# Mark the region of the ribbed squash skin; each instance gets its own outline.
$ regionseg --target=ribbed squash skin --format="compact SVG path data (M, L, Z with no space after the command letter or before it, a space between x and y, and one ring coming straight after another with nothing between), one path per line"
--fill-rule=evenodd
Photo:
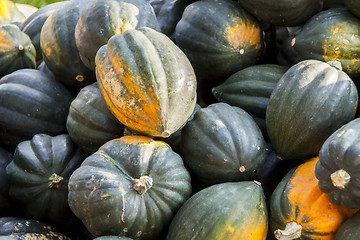
M272 64L261 64L248 67L237 72L229 77L221 84L212 89L212 93L218 101L227 103L233 106L236 106L241 108L251 115L259 126L264 134L266 131L266 124L265 122L266 110L271 93L284 73L287 71L288 67Z
M124 34L118 34L111 37L108 43L100 48L96 56L96 72L100 90L109 108L119 121L128 127L138 132L152 136L167 137L180 128L192 114L196 103L196 79L194 71L189 61L183 52L165 35L150 28L128 29Z
M168 225L174 214L191 194L190 176L183 164L181 157L173 151L165 142L155 141L150 138L141 136L126 136L121 138L112 140L103 145L97 152L85 159L84 163L72 175L69 182L69 190L68 201L72 211L80 218L86 227L94 236L121 235L136 239L157 239L159 235ZM141 179L143 184L136 183Z
M335 237L335 240L356 240L360 239L360 230L359 226L360 222L360 212L357 212L342 224L338 230Z
M23 13L19 11L19 10L14 3L10 0L0 0L0 26L1 24L14 23L20 23L24 21L25 19L25 17Z
M12 159L12 154L6 150L4 148L0 147L0 216L5 216L11 212L7 211L11 205L12 204L9 197L9 184L8 177L6 174L6 167L8 164Z
M239 4L250 13L255 16L262 21L273 25L280 26L288 26L288 27L301 25L312 16L319 12L323 6L323 0L303 0L299 1L283 0L238 0Z
M359 169L358 164L360 160L359 151L360 153L360 119L358 118L344 125L333 133L323 144L319 154L320 161L316 164L316 176L319 180L319 188L325 193L329 195L330 201L334 204L344 206L348 208L360 208L360 197L358 191L360 187L360 182L358 173ZM341 172L345 174L343 176Z
M349 10L351 12L356 16L359 18L360 16L360 2L357 0L343 0L345 5Z
M209 185L219 183L231 181L251 180L255 180L265 162L268 153L266 144L259 128L250 115L240 108L231 106L225 103L215 103L199 110L195 114L193 119L188 122L182 130L181 141L181 154L186 165L200 180Z
M212 80L217 80L228 77L232 74L244 68L254 64L260 59L264 52L264 43L262 30L258 21L241 7L238 3L230 0L201 0L188 5L185 9L181 19L176 26L173 37L176 43L185 53L191 62L195 70L197 77Z
M70 210L67 202L68 188L68 181L73 171L79 167L85 157L81 150L72 142L70 136L65 134L52 137L45 134L36 134L31 140L20 143L15 150L13 159L8 165L6 169L10 184L9 193L10 197L23 209L22 212L29 218L50 220L53 222L63 222L70 217Z
M73 98L69 92L62 84L58 82L49 75L38 70L32 69L21 69L7 75L0 79L0 116L7 116L0 118L0 141L5 145L11 148L15 148L21 141L30 140L36 133L42 133L52 135L57 135L66 132L66 119L69 111L69 107Z
M284 230L287 224L293 222L301 226L301 236L290 238L276 238L279 239L321 240L327 240L334 239L336 231L340 227L342 223L358 210L348 209L334 205L329 200L328 195L322 192L318 186L318 181L315 176L315 166L318 161L318 157L310 159L308 162L302 164L298 167L291 170L278 185L272 194L270 208L270 222L271 232L278 230Z
M40 37L41 29L43 25L46 20L53 12L58 10L63 4L64 2L60 1L62 2L57 2L46 5L45 6L40 8L26 19L21 25L20 27L21 31L22 31L30 37L31 41L34 46L36 50L36 61L39 65L42 59L42 54L40 44Z
M346 73L332 66L327 63L315 60L304 60L290 68L279 81L278 85L273 91L269 101L266 113L266 120L267 130L272 146L279 156L284 159L293 159L308 158L317 156L323 143L334 131L354 118L358 99L358 93L355 84Z
M81 89L78 95L71 103L67 119L66 126L68 132L73 141L79 146L88 154L92 154L96 151L105 143L110 140L123 136L124 127L112 114L108 108L99 90L97 83L93 83Z
M235 239L258 240L265 240L268 228L268 218L264 194L261 186L257 183L249 181L241 181L243 182L225 183L219 184L206 188L192 196L180 209L175 216L171 223L166 240L186 240L190 239L194 240L213 239Z
M72 0L66 2L56 11L51 14L46 20L41 30L40 39L40 45L44 61L49 68L55 75L58 80L68 87L72 88L79 89L91 83L95 82L95 74L84 65L80 58L75 39L75 28L80 16L82 10L88 4L88 0Z
M55 240L69 240L71 239L61 233L59 233L55 227L46 223L31 219L16 217L2 217L0 220L0 236L6 236L10 237L7 240L13 239L22 240L38 239Z
M34 69L36 66L35 58L36 56L35 46L31 43L31 39L24 33L14 24L5 24L0 26L0 78L16 70L26 68L30 68Z
M79 20L76 26L75 33L76 46L79 51L80 57L84 64L90 69L94 71L95 69L95 57L98 50L101 46L107 44L110 37L116 34L120 34L129 29L136 29L142 27L149 27L159 31L160 29L153 9L148 1L144 0L94 0L87 5L81 13Z
M300 60L311 59L316 59L322 61L331 61L336 60L341 62L343 71L350 75L352 77L360 76L360 19L352 14L345 8L334 8L320 12L307 21L305 25L302 26L301 30L294 35L291 41L291 45L294 51Z

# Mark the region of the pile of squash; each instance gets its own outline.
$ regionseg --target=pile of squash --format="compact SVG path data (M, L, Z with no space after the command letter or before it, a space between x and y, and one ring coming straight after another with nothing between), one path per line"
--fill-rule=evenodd
M360 71L360 2L356 0L304 0L298 1L276 0L70 0L45 5L26 18L10 0L0 0L0 239L104 240L127 239L150 240L225 240L230 239L253 240L329 239L342 240L360 239L360 117L358 110Z

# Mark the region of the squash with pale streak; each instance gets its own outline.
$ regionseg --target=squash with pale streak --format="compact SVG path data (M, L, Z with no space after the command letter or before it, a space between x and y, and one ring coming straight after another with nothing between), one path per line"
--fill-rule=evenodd
M124 125L138 132L151 136L168 137L183 126L194 110L196 102L196 78L192 66L184 53L164 34L147 27L136 29L130 29L122 34L117 34L110 38L108 44L101 47L96 56L96 74L100 90L110 110Z
M315 157L293 169L288 173L278 185L272 194L270 208L270 227L272 232L274 232L276 239L287 240L295 239L306 240L327 240L334 239L336 232L343 222L353 215L358 210L343 207L332 204L329 200L328 195L322 192L318 186L318 181L315 176L315 166L318 161L318 157Z

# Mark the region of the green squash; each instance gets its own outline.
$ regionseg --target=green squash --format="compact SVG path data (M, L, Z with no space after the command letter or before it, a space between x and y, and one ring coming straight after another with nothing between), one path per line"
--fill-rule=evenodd
M75 172L70 176L68 201L71 209L84 224L91 234L97 237L108 235L114 235L125 236L136 239L156 240L160 233L166 229L174 214L191 194L190 176L183 164L181 157L171 150L170 146L160 141L155 141L150 138L141 136L126 136L106 142L96 153L89 156Z
M360 230L359 226L360 222L360 213L359 211L356 213L348 219L341 225L336 233L335 238L334 240L356 240L360 239Z
M69 113L66 124L67 131L74 142L89 155L95 152L105 143L110 140L123 136L124 127L112 114L108 108L101 94L97 83L93 83L81 89L78 95L72 102L70 106Z
M263 56L264 50L264 44L263 33L258 20L251 15L240 6L237 2L229 0L200 0L188 5L185 9L181 19L176 26L173 38L177 45L182 49L189 59L193 66L196 74L198 78L209 80L217 80L229 77L232 74L244 68L254 64Z
M360 18L353 15L345 8L333 8L317 14L310 19L302 26L300 31L296 32L290 42L291 47L300 60L310 59L314 59L327 62L335 60L341 62L342 68L350 77L360 76Z
M344 125L333 133L324 143L321 148L319 155L319 162L317 163L315 172L316 176L319 180L319 188L325 193L329 195L330 201L334 204L344 206L348 208L356 209L360 208L360 197L358 190L360 187L360 181L358 173L358 164L360 160L359 154L360 152L360 117Z
M227 103L230 105L240 107L252 116L264 134L266 133L266 124L265 122L266 110L271 93L284 73L287 71L288 67L272 64L261 64L248 67L239 71L232 75L219 85L212 89L212 93L218 101Z
M6 173L6 166L11 162L12 158L12 154L6 150L4 148L0 147L0 216L2 217L8 215L9 213L10 215L12 210L8 210L11 208L12 203L9 196L9 182L8 177Z
M324 0L323 9L324 10L331 9L329 8L334 8L345 7L345 1L343 0Z
M258 182L246 181L225 183L215 185L208 187L193 195L179 210L172 221L169 228L166 240L181 240L228 239L265 240L268 228L268 218L264 194L261 186Z
M35 56L36 54L35 48L30 39L28 35L22 32L19 27L13 24L5 24L0 26L0 78L14 71L19 69L30 68L34 69L36 66Z
M88 4L88 0L72 0L64 2L60 8L52 13L45 21L41 30L40 39L40 45L43 58L46 64L56 77L56 79L69 88L80 90L83 87L91 83L95 82L95 74L84 65L80 58L79 52L76 45L75 36L75 28L80 16L82 10Z
M116 34L121 34L129 29L137 29L143 27L149 27L159 31L160 29L153 9L147 0L94 0L88 3L81 13L79 20L76 25L75 34L76 45L82 61L87 67L93 71L95 70L95 57L98 50L101 46L107 44L110 37Z
M9 180L9 195L22 211L26 217L43 220L50 220L56 223L63 222L68 219L71 213L67 202L68 190L68 181L72 172L80 166L85 157L81 150L73 143L68 134L59 135L52 137L45 134L36 134L31 140L21 142L15 150L12 161L7 166L6 170Z
M267 23L278 26L286 26L288 27L301 25L305 22L311 17L322 10L324 0L300 0L296 1L286 0L238 0L239 4L248 12L256 17L260 20Z
M299 159L317 156L323 143L337 129L354 118L358 101L358 92L354 83L348 75L342 71L339 62L331 62L327 63L316 60L305 60L288 69L288 70L279 81L278 84L271 94L266 113L266 123L268 135L273 148L280 158L285 159Z
M357 0L343 0L343 1L345 5L351 13L352 13L359 18L360 18L360 2Z
M30 37L31 41L34 46L36 50L36 61L38 65L41 62L42 58L42 54L40 44L40 39L41 29L43 25L46 20L52 13L56 11L62 6L64 2L62 0L61 2L57 2L46 5L45 6L40 8L32 14L21 24L20 29L22 31Z
M194 71L186 55L164 34L147 27L136 29L129 29L125 33L115 35L109 39L108 44L101 47L96 56L96 72L100 90L109 108L118 120L131 129L149 136L160 137L168 137L181 128L193 112L196 102L196 93L197 83Z
M38 70L32 69L21 69L7 75L0 79L0 116L7 116L0 118L0 142L5 145L13 149L22 141L29 140L37 133L42 133L52 135L57 135L66 132L66 119L69 111L69 107L73 98L68 90L64 86L49 75Z
M16 217L2 217L0 219L0 239L5 240L15 239L18 240L72 240L66 236L58 231L55 227L44 222L36 221L38 220ZM9 238L1 238L6 236Z
M191 172L195 174L201 181L208 185L225 182L247 180L255 180L263 166L266 160L268 153L267 146L259 128L251 116L246 112L240 108L229 105L225 103L215 103L199 110L195 114L193 119L188 122L182 130L181 135L181 154L185 164Z

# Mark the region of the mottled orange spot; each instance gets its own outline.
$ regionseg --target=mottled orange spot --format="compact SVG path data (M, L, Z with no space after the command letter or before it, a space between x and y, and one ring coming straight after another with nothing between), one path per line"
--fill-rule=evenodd
M257 26L253 24L248 24L245 22L240 18L236 18L231 26L228 26L225 31L227 40L233 47L234 48L240 48L239 50L240 54L244 54L244 52L247 52L241 47L248 46L255 46L255 48L261 48L262 44L261 42L262 40L262 35L261 29Z
M3 20L8 18L11 12L14 12L14 4L8 0L0 0L0 23Z
M234 232L235 229L233 227L229 226L228 229L230 232Z
M303 231L316 232L324 234L315 239L333 239L336 231L343 222L357 211L357 209L346 209L346 208L334 205L329 200L328 195L322 192L318 186L318 181L315 175L315 166L318 160L318 157L316 157L298 167L290 182L291 186L288 196L289 201L292 207L291 216L287 219L288 223L295 221L302 226Z
M105 194L101 195L101 198L105 198L111 196L108 194Z

